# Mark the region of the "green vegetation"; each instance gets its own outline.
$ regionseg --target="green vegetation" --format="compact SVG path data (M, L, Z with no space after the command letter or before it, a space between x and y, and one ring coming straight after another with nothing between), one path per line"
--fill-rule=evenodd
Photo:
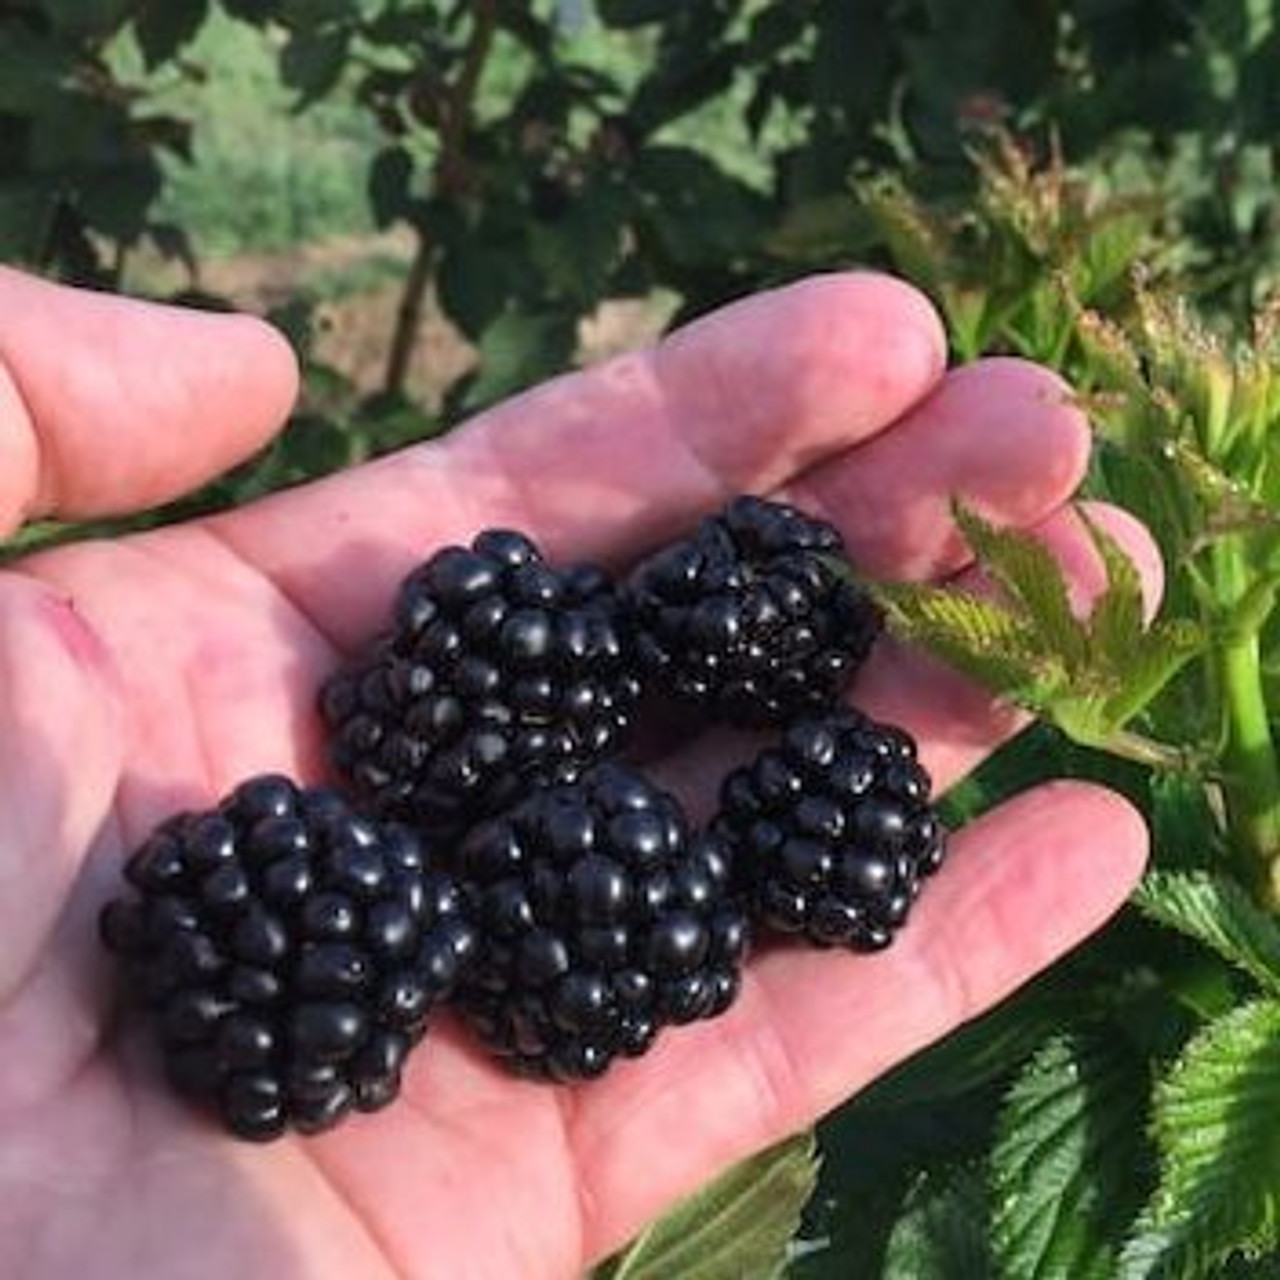
M149 78L155 101L174 113L200 122L192 136L191 159L165 158L165 186L155 209L160 218L185 228L198 255L275 250L331 236L368 234L373 225L360 176L377 132L349 98L338 96L303 114L292 111L292 96L279 79L276 47L260 34L215 11L183 57L200 75L177 78L164 67ZM121 48L118 61L125 63L129 49Z

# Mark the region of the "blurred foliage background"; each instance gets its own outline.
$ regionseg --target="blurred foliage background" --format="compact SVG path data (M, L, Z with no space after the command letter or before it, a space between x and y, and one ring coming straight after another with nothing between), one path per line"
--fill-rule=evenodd
M0 0L0 258L79 284L267 313L289 332L305 360L305 397L284 435L262 457L159 517L240 501L447 429L471 411L541 378L637 344L727 299L816 270L866 263L898 270L932 293L948 319L956 358L1015 351L1060 367L1107 417L1140 383L1160 406L1201 384L1157 382L1170 346L1209 359L1184 328L1152 319L1151 288L1176 292L1215 334L1247 334L1279 271L1276 173L1280 118L1280 4L1266 0L745 0ZM1280 1163L1275 1143L1245 1141L1241 1117L1267 1123L1276 1006L1251 1002L1280 969L1272 910L1254 906L1243 870L1223 892L1127 912L1095 941L1009 1002L823 1120L816 1136L747 1165L602 1274L672 1276L664 1261L693 1220L723 1224L702 1232L709 1276L1040 1278L1279 1275ZM1044 776L1103 778L1142 805L1155 832L1160 867L1181 874L1228 866L1232 833L1207 774L1079 740L1043 722L947 797L957 822ZM1126 501L1154 523L1171 560L1171 609L1196 615L1195 529L1169 529L1151 506L1150 468L1121 428L1101 436L1090 491ZM1141 729L1195 753L1214 737L1217 702L1189 677L1141 706ZM1241 483L1196 454L1186 463L1209 514L1241 510ZM1250 616L1267 643L1257 680L1276 707L1274 586ZM1179 1150L1175 1119L1189 1099L1213 1155ZM1257 488L1244 524L1276 522L1275 491ZM83 532L42 526L22 535L27 545ZM1148 346L1115 337L1136 323Z
M1116 189L1159 201L1159 235L1214 307L1245 308L1274 272L1277 35L1267 0L992 0L979 11L956 0L705 0L688 6L641 0L471 0L3 0L0 16L0 254L74 281L273 310L313 358L308 407L348 429L351 453L385 447L429 418L434 427L538 377L636 340L737 294L817 268L893 260L893 239L862 195L884 178L903 182L933 203L956 206L975 191L971 149L1000 126L1041 157L1051 145Z

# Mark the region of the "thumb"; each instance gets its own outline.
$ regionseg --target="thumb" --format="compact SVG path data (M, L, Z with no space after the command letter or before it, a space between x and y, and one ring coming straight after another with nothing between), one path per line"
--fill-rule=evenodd
M157 305L55 285L0 267L0 535L32 516L53 515L76 518L127 512L175 497L222 471L260 447L281 426L297 391L295 358L281 335L255 318Z

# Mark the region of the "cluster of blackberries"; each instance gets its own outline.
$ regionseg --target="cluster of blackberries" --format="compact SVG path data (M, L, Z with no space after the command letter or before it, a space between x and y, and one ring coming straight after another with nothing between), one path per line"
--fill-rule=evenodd
M734 1001L752 928L799 934L819 945L871 950L887 946L943 852L943 833L930 805L930 783L906 734L840 705L841 690L876 638L881 618L871 598L854 583L835 529L788 506L743 496L615 582L594 566L553 567L524 534L496 529L437 552L402 583L388 630L326 683L319 701L342 790L303 787L276 775L249 779L212 810L169 818L125 864L133 894L106 905L101 934L154 1019L174 1086L217 1112L231 1132L251 1140L327 1129L352 1109L375 1110L396 1097L404 1062L442 1001L513 1071L559 1081L599 1076L617 1057L642 1055L663 1028L719 1015ZM678 801L620 758L646 693L693 710L702 721L778 727L781 737L725 780L716 817L695 831Z

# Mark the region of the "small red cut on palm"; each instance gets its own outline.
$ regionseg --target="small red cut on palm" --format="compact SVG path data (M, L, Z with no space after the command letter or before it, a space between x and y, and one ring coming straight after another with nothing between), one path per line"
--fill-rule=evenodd
M946 374L940 325L920 295L882 276L827 275L740 303L686 328L655 349L557 380L493 410L443 440L205 522L39 556L0 579L0 801L11 832L0 856L0 1110L0 1272L28 1277L190 1275L572 1277L722 1166L802 1126L908 1054L997 1000L1097 927L1125 897L1142 864L1147 836L1122 800L1080 783L1041 787L964 830L895 947L875 958L774 948L752 963L741 1000L723 1019L665 1034L652 1054L584 1087L554 1088L507 1078L443 1018L410 1067L401 1104L319 1138L250 1149L231 1142L164 1096L150 1054L116 1021L92 922L126 852L170 809L211 802L244 775L272 768L316 778L324 768L313 694L324 673L379 626L398 578L434 547L497 524L526 528L556 558L599 557L620 566L740 490L783 496L837 523L858 561L879 576L948 579L972 572L947 512L956 495L997 521L1037 528L1071 571L1083 607L1100 582L1085 536L1064 506L1084 471L1088 428L1055 378L1021 361L988 361ZM26 459L0 498L3 511L116 509L171 493L253 447L283 410L293 375L275 340L243 320L166 321L167 313L74 294L0 273L0 456ZM856 683L859 704L910 729L940 787L953 782L1017 727L1017 718L932 661L885 642ZM718 778L749 745L738 735L709 733L655 764L662 780L704 808ZM1149 539L1131 520L1105 508L1094 511L1135 558L1155 598L1160 569Z

